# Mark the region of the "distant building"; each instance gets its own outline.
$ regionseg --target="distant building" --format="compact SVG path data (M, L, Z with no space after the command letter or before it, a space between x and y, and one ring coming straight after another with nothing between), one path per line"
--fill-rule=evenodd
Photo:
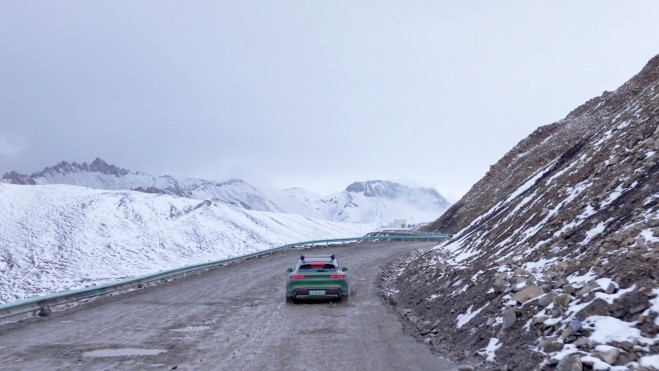
M389 224L389 228L406 228L407 223L406 219L396 219L391 223Z

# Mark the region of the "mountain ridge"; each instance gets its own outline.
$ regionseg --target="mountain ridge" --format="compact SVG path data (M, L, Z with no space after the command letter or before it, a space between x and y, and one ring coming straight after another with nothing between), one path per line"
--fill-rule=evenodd
M428 342L436 352L484 369L544 370L621 369L647 370L659 368L659 193L659 56L655 56L637 74L619 88L590 100L569 113L562 121L540 127L510 150L464 196L436 221L427 226L427 230L452 233L450 240L395 263L385 274L381 288L398 308L410 332ZM429 336L433 326L442 330Z
M273 196L275 202L286 211L333 221L377 223L383 225L392 222L396 219L408 220L408 224L428 221L434 219L448 208L450 204L440 193L433 189L423 188L412 188L395 182L375 180L360 182L354 182L347 186L344 191L326 196L322 196L298 187L291 188L280 191Z
M155 176L139 172L133 172L110 164L97 157L89 166L86 162L82 164L63 161L54 166L46 168L29 176L12 171L3 176L4 181L12 184L29 185L62 184L76 185L94 189L117 190L132 190L147 193L167 194L194 199L213 199L225 201L244 208L263 211L282 212L280 208L269 200L259 190L239 179L234 179L224 182L215 182L196 178L178 179L169 175Z

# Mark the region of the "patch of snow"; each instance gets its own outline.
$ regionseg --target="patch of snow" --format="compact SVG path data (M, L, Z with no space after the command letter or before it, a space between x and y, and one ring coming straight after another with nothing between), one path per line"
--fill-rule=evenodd
M572 161L568 166L561 170L557 172L549 178L546 182L547 185L551 184L551 182L555 179L559 177L563 174L568 171L577 164L577 161Z
M622 289L618 290L618 292L614 294L608 294L600 292L595 293L595 297L605 301L609 304L613 304L613 301L619 298L626 293L634 291L636 289L636 285L632 285L632 286L626 289Z
M586 318L583 322L583 327L592 331L592 332L588 339L600 344L607 344L613 342L633 341L636 339L642 338L641 335L640 330L634 327L635 323L625 322L613 317L607 316L602 316L594 315Z
M611 284L613 284L617 289L618 285L618 284L611 279L609 278L600 278L595 281L604 289L605 289Z
M472 312L473 305L470 306L465 314L461 314L457 316L457 328L461 328L462 327L477 315L486 307L489 305L489 302L482 307Z
M641 357L640 362L639 362L641 366L646 367L652 367L656 369L659 369L659 355L654 354L656 355L652 355Z
M582 285L591 281L596 277L596 274L592 267L591 269L590 267L589 271L582 275L578 275L578 273L574 273L566 278L568 280L570 284L578 286L582 286Z
M600 222L599 224L590 230L586 232L586 238L579 244L584 245L585 245L590 242L591 239L599 234L604 231L606 227L604 222Z
M653 233L652 229L646 229L642 231L641 231L640 235L648 242L659 242L659 237L655 237L653 234Z
M455 263L459 263L472 257L476 255L480 252L480 250L474 249L473 250L465 251L460 252L459 254L452 259Z
M460 294L466 292L469 286L468 284L465 284L460 290L453 294Z
M556 257L548 259L543 258L539 260L536 262L528 262L524 264L523 264L522 268L527 271L532 272L539 271L543 271L544 269L547 265L552 263L558 259L559 258Z
M496 353L495 355L496 350L500 348L502 345L497 338L491 338L487 346L484 350L484 354L486 355L486 361L490 362L494 362L496 358Z
M471 278L470 280L475 283L477 282L477 280L478 276L484 273L484 271L480 270L474 274Z
M576 353L580 353L576 346L573 344L565 344L562 350L556 353L552 358L559 360L559 361L568 356Z
M596 371L608 371L611 369L611 365L607 363L596 357L590 356L583 356L580 358L582 362L589 362L593 364L592 369Z
M609 205L622 195L624 192L622 185L619 185L616 189L612 191L609 195L606 200L603 201L600 207L602 209Z
M543 176L549 171L550 171L556 160L554 160L541 169L513 192L508 196L504 202L504 205L508 203L524 192L532 187L536 182L539 179Z

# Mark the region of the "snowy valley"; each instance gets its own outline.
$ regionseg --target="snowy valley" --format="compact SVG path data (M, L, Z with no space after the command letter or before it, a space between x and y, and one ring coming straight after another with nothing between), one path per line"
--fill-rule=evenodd
M133 191L116 191L100 190L68 185L27 186L0 184L0 304L28 297L104 283L175 267L246 254L298 241L356 236L374 226L351 223L329 222L293 214L245 209L220 200L198 200L164 194L151 194Z
M63 162L28 176L14 172L6 173L0 183L0 304L28 297L104 283L174 267L246 254L298 241L360 236L394 219L433 220L449 206L445 199L434 190L409 188L395 183L378 181L352 184L345 192L326 198L298 189L275 192L279 197L272 201L257 189L237 178L223 183L199 179L179 179L169 176L155 176L123 169L98 158L89 164Z

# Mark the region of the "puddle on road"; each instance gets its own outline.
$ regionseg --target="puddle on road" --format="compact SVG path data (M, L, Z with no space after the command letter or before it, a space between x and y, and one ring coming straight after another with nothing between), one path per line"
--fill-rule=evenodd
M208 326L188 326L190 327L186 327L177 329L170 330L172 331L179 332L193 332L191 333L197 332L201 332L209 330L211 328Z
M161 354L167 352L166 350L156 349L149 349L127 348L121 349L102 349L83 353L83 356L92 357L111 357L128 356L151 355L156 355Z

